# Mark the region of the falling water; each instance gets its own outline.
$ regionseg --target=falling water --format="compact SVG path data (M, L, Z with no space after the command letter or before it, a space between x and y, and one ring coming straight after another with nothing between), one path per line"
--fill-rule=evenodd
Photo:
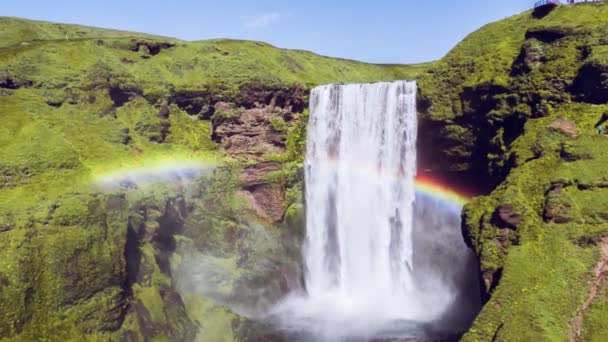
M423 293L418 293L414 277L414 249L412 236L414 217L417 124L416 109L416 84L413 80L367 84L327 85L312 89L308 132L305 176L306 186L306 237L303 249L306 295L293 295L277 307L275 314L290 329L311 332L310 340L358 340L405 330L412 331L412 322L426 321L437 315L438 306L431 308Z
M339 300L341 305L353 306L361 311L406 298L413 288L412 274L413 268L412 230L415 193L417 119L415 102L416 82L400 81L369 84L329 85L313 89L311 96L311 117L308 129L306 166L307 237L304 251L306 270L306 287L311 300L331 296ZM369 296L372 288L377 296Z

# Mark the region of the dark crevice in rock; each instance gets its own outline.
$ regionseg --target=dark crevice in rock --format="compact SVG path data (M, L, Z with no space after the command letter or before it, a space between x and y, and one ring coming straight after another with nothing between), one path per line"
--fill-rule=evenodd
M503 269L502 267L496 270L490 270L483 272L482 277L483 281L482 284L482 303L487 303L490 299L492 294L500 282L503 274Z
M528 29L525 35L525 39L536 39L545 43L553 43L567 36L576 33L572 29L565 27L555 26L557 27L544 27L532 28Z
M0 70L0 89L8 89L13 90L18 89L22 87L26 87L27 88L32 86L33 82L29 80L19 80L12 76L8 73Z
M123 89L118 86L112 86L108 89L108 93L113 103L115 108L121 107L126 103L130 101L141 92L137 90L129 89Z
M593 49L591 46L587 45L581 45L583 46L579 46L578 49L580 54L579 59L580 61L584 61L588 59L592 54L593 53Z
M52 107L57 108L61 107L63 105L63 101L55 100L48 100L46 101L47 105L48 105Z
M570 91L575 97L579 101L596 104L601 104L608 103L608 66L595 61L591 61L583 65L580 69L570 88Z
M510 76L515 77L522 76L529 73L540 66L542 63L546 62L545 51L544 45L536 39L532 39L525 42L522 46L519 54L511 66Z
M202 120L209 120L214 113L213 103L220 99L206 91L181 91L175 93L169 97L168 102L175 104L182 110L186 112L188 115L197 116Z
M524 128L527 121L526 117L519 115L512 115L505 118L503 122L503 126L504 130L503 137L505 145L509 146L520 136L524 133Z
M587 191L591 190L598 189L608 188L608 181L597 181L599 182L589 183L577 183L577 188L582 191Z
M133 44L130 50L142 53L142 57L146 57L155 56L163 50L171 48L176 45L173 43L165 42L145 41L141 40L137 41L138 40L132 40Z
M167 201L164 213L159 220L159 228L153 239L157 247L158 251L155 257L158 265L162 272L168 275L171 275L170 258L176 248L176 244L174 236L181 233L183 231L185 219L188 214L185 198L179 196Z
M559 153L561 159L566 162L573 162L581 160L588 160L592 159L592 155L588 153L583 153L572 150L569 145L565 144L562 144L560 148Z
M132 139L130 135L130 129L128 128L124 128L120 130L120 140L121 144L126 145L128 145Z
M260 105L264 105L283 108L295 113L302 113L307 106L306 98L308 94L306 89L299 84L287 85L270 85L256 81L246 83L239 88L239 93L236 99L237 106L249 109L254 108Z
M546 5L537 7L533 10L532 15L533 17L537 19L541 19L543 18L553 11L557 6L556 4L548 4Z
M12 79L11 78L7 78L3 80L0 79L0 88L9 89L17 89L20 87L16 85L15 85Z
M499 334L502 329L503 328L505 323L503 321L497 328L494 333L492 338L492 342L499 341Z
M137 282L137 278L139 274L141 261L140 238L134 229L131 222L129 222L127 230L127 235L124 252L125 264L125 272L126 272L123 285L123 289L124 297L129 298L133 296L132 286Z
M521 216L515 212L515 209L510 205L500 205L495 211L490 222L497 227L502 228L506 228L516 230L518 225L521 223Z
M19 334L23 329L32 319L32 306L35 299L35 289L30 286L25 290L24 303L24 308L25 308L24 312L26 313L22 320L18 321L15 325L15 329Z

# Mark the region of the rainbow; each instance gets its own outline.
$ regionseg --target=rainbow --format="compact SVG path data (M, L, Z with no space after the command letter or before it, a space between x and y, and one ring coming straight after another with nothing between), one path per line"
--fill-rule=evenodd
M416 195L432 199L440 202L456 211L460 211L464 205L470 200L470 196L464 194L456 191L456 190L445 185L438 180L428 177L422 176L418 176L415 183Z
M175 158L174 159L152 160L143 161L129 166L125 166L99 172L94 175L94 182L99 188L106 189L110 189L122 187L135 187L159 182L172 181L185 181L193 179L197 175L209 171L218 166L213 163L206 163L196 160L190 160Z
M174 181L187 180L202 172L211 170L219 164L212 162L203 162L194 158L177 158L143 161L130 166L125 166L99 172L93 178L98 187L108 189L133 185L139 185L170 180ZM469 201L470 197L437 179L426 176L417 176L415 182L416 195L433 200L452 210L460 212L463 205ZM382 177L399 178L398 176L380 172L374 167L365 167L363 163L351 163L348 167L353 169L371 179ZM326 160L321 165L325 167L336 168L338 166L335 160Z
M426 176L416 176L415 185L416 195L433 200L455 211L460 212L463 206L469 201L472 196L466 194L447 185L439 179ZM370 179L375 179L379 177L388 177L396 180L400 178L399 176L385 171L379 171L375 168L358 161L352 161L348 163L341 161L339 165L337 160L331 158L321 161L317 161L319 166L335 169L342 167L347 167L352 169Z

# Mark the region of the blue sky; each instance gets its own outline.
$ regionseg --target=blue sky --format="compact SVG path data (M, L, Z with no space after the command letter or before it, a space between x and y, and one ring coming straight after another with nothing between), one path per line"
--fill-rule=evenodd
M465 36L483 25L524 11L532 5L533 0L490 1L486 0L374 0L309 0L305 1L233 0L196 1L192 0L116 0L94 1L70 0L5 0L0 8L0 16L13 16L52 21L82 24L151 33L192 40L226 37L264 41L280 47L310 50L325 55L381 63L408 63L428 61L440 58Z

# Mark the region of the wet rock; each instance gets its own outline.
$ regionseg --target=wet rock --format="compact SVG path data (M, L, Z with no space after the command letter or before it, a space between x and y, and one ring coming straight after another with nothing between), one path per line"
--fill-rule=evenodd
M515 230L521 221L521 216L515 212L515 209L510 205L500 205L495 211L492 218L492 223L496 226L500 228L507 228Z
M559 118L552 123L547 127L551 130L555 131L573 138L577 137L578 133L578 131L576 125L572 122L563 118Z

